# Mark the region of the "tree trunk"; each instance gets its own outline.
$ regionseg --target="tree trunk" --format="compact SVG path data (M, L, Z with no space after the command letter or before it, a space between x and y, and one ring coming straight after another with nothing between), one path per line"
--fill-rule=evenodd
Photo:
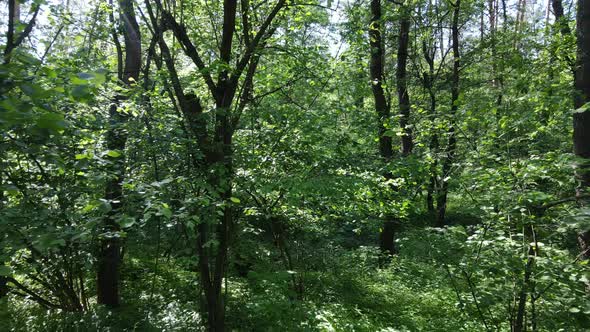
M4 60L7 64L10 60L10 56L12 51L16 45L15 37L16 28L20 22L20 5L19 1L15 0L8 0L8 11L9 9L8 18L8 25L6 37L6 45L4 51Z
M551 0L551 3L553 11L555 18L555 26L558 28L562 35L569 35L571 32L567 21L564 14L564 9L562 4L562 0Z
M520 285L520 290L518 298L518 302L516 308L516 317L511 320L511 328L512 332L519 332L526 331L526 305L527 299L530 294L532 307L534 308L535 296L534 292L535 282L533 270L536 258L539 253L539 247L537 243L537 238L533 225L527 225L524 230L526 238L530 244L527 251L527 256L526 263L524 267L524 273L522 281ZM535 325L534 318L536 314L533 309L532 313L533 317L532 324ZM512 314L511 317L515 317Z
M577 53L575 79L574 104L576 111L573 116L573 128L574 132L573 137L574 151L575 155L585 160L578 163L575 173L578 184L576 191L576 196L580 197L588 193L588 188L590 185L590 111L581 108L590 101L590 0L578 0L577 19ZM590 230L581 230L578 239L582 252L582 256L586 259L590 258L588 250L590 249ZM588 205L588 199L580 199L581 205Z
M19 7L19 3L15 0L9 0L9 24L7 32L7 43L4 55L5 63L7 63L9 59L8 49L14 37L14 30L15 22L19 22L19 16L17 8ZM8 291L8 287L7 285L8 279L4 276L0 276L0 299L7 295ZM0 172L0 211L1 213L4 206L4 196L3 179L4 175L3 172ZM3 149L0 153L0 169L4 169L4 152ZM4 253L3 252L4 244L2 243L4 239L4 234L0 239L0 254ZM0 260L0 266L4 266L4 262ZM4 89L0 87L0 92L4 93Z
M524 31L525 19L527 3L526 0L519 0L517 4L516 13L517 15L515 25L515 31L513 39L513 47L516 52L518 49L522 34Z
M378 118L378 135L380 156L385 162L389 162L393 156L392 139L390 135L385 135L390 117L390 106L387 100L383 86L384 78L384 64L383 66L384 52L381 34L381 4L380 0L371 0L370 8L371 10L371 19L369 29L369 36L371 52L370 61L370 65L371 85L375 103L375 108ZM387 255L395 253L395 248L394 243L396 224L395 218L386 215L380 235L380 244L381 252ZM387 172L385 175L386 179L391 179L391 175Z
M535 251L533 246L529 246L527 261L525 268L524 274L518 299L518 304L517 308L516 319L512 323L512 332L520 332L525 331L525 325L526 303L529 293L529 289L531 286L531 277L534 263L535 259Z
M7 282L8 284L8 278L4 276L0 276L0 300L8 294L8 287ZM0 267L5 265L3 261L2 263L0 260ZM2 199L2 195L0 195L0 199ZM1 200L0 202L0 207L1 205Z
M439 143L436 125L436 121L437 113L436 109L437 105L436 95L434 91L435 69L434 62L434 58L436 54L436 42L428 48L426 41L424 41L422 47L423 51L423 55L428 65L429 70L423 74L423 82L424 88L428 91L430 100L430 111L431 121L430 132L431 136L429 145L429 149L432 156L432 159L430 167L430 180L427 189L427 196L426 200L428 212L433 216L435 215L434 197L438 191L438 163Z
M413 146L412 131L409 127L410 109L410 100L407 85L407 68L408 49L410 25L410 9L404 5L401 9L400 32L397 59L397 74L396 72L398 96L400 111L400 127L402 135L401 138L401 150L402 156L406 156L412 153Z
M232 114L232 106L244 70L248 68L243 82L244 94L240 102L246 102L258 62L257 47L262 46L274 32L271 24L279 12L286 4L286 0L278 0L256 33L252 33L248 18L249 2L242 2L242 41L245 47L232 70L226 69L231 66L232 44L236 30L236 22L237 0L223 0L223 23L221 41L219 47L219 58L224 66L215 81L188 34L184 25L178 23L173 15L163 8L160 2L155 2L161 14L161 22L158 21L149 1L146 1L146 8L154 28L154 36L158 41L163 59L168 70L173 91L185 119L188 123L189 134L196 138L200 151L204 156L203 160L195 163L195 169L204 174L211 194L221 203L222 210L216 210L219 204L212 204L210 210L202 216L204 220L198 226L197 250L201 284L205 297L205 307L201 309L206 317L208 330L218 332L225 330L225 308L222 285L226 273L231 232L234 224L231 202L233 181L233 130L238 124L239 114ZM201 116L202 107L197 96L184 93L174 62L162 33L168 29L172 30L184 52L200 70L200 76L206 84L211 97L215 100L215 121L214 128L209 128Z
M554 28L558 29L564 39L568 38L568 36L572 33L570 28L566 16L565 18L562 2L561 0L552 0L551 4L554 12L555 18ZM571 69L575 80L576 74L575 75L576 68L573 60L566 53L565 58L568 65L572 67ZM557 49L553 45L551 48L551 56L550 61L554 62L556 57ZM551 79L554 74L553 71L553 66L551 66L550 71Z
M119 269L121 262L121 246L118 233L120 229L117 220L121 212L123 197L123 185L125 166L123 153L127 139L127 134L124 126L127 120L118 110L118 104L125 98L121 96L116 96L109 110L110 124L106 139L106 145L109 150L116 151L121 155L117 157L109 157L112 164L108 172L114 176L107 181L105 192L105 198L111 205L111 210L104 219L103 226L103 233L99 241L99 246L97 276L97 291L98 303L111 307L119 306ZM125 60L124 67L120 65L122 54L118 54L118 74L123 83L129 86L138 81L141 63L141 42L139 28L135 15L132 0L119 0L121 19L125 44Z
M555 17L555 21L553 27L553 33L557 35L557 30L562 36L562 40L566 40L571 34L571 31L564 13L563 5L561 0L551 0L551 5ZM553 82L555 80L555 76L556 71L559 66L555 67L555 63L559 61L557 55L559 47L559 43L551 43L549 46L549 60L548 77L549 83L548 92L549 96L553 96L554 91ZM565 54L564 57L565 61L571 69L573 75L573 79L575 82L576 70L574 60L571 59L569 55ZM550 117L549 112L543 112L541 119L543 125L546 125Z
M230 231L233 226L233 215L230 199L232 195L233 175L232 145L233 131L230 119L231 106L236 92L236 87L230 80L228 71L224 70L219 75L215 99L216 99L215 129L213 146L207 162L212 175L209 179L209 183L218 193L221 200L225 203L221 218L217 221L215 234L218 244L215 259L200 260L201 271L207 271L210 275L202 278L208 305L208 326L210 331L220 332L225 330L225 308L222 287L227 265L227 257L229 245ZM233 0L224 0L223 32L221 41L220 54L221 61L229 66L231 58L232 41L235 30L235 25L237 1ZM199 251L208 250L200 243ZM213 271L212 278L209 271Z
M497 42L497 17L496 13L498 8L497 7L497 2L494 0L490 0L488 6L490 18L489 17L490 29L490 47L492 55L492 68L493 84L494 88L497 92L496 102L496 106L501 106L503 99L503 80L502 73L498 69L498 65L497 61L499 60L502 65L504 58L502 54L499 59L498 57ZM499 109L496 109L496 124L501 116L498 115ZM503 68L503 65L499 67Z
M443 226L445 222L448 192L448 177L450 177L452 165L454 161L456 152L456 146L455 117L458 109L459 95L460 91L459 86L460 56L459 51L459 26L460 0L457 0L454 5L451 31L452 33L452 39L453 67L451 81L451 103L450 122L448 132L448 143L445 150L445 154L442 169L442 175L443 177L440 191L437 196L437 222L438 226Z
M210 186L216 190L219 197L225 204L220 219L216 221L213 232L205 231L204 238L200 240L198 248L200 257L199 262L201 273L201 281L204 287L207 304L207 318L209 330L218 332L225 331L225 312L224 299L222 291L222 285L227 266L227 258L229 246L230 232L233 227L233 214L231 204L233 177L232 142L233 134L228 115L231 104L232 96L229 103L223 101L230 95L234 95L235 91L234 87L226 87L218 100L216 137L213 146L214 150L207 162L208 168L212 174L208 181ZM208 257L209 248L205 246L205 239L210 242L213 238L218 242L215 257ZM211 216L215 219L215 213Z
M371 0L371 20L369 30L370 47L371 49L370 66L371 84L375 102L375 109L378 116L378 135L380 156L387 162L393 157L392 140L391 136L385 135L386 127L390 118L390 106L387 100L383 86L384 78L384 68L383 64L384 54L383 44L381 34L381 5L380 0Z
M116 158L110 158L112 163L110 167L109 172L115 176L109 179L106 185L105 194L105 198L111 205L111 210L104 219L102 233L99 241L99 245L97 279L97 289L98 303L111 307L117 307L119 304L119 270L121 251L120 240L117 234L120 230L117 220L122 206L122 186L124 167L122 156ZM111 106L109 112L111 128L107 134L106 145L109 150L123 151L127 137L120 125L124 122L123 117L117 112L119 98L115 98L115 102Z

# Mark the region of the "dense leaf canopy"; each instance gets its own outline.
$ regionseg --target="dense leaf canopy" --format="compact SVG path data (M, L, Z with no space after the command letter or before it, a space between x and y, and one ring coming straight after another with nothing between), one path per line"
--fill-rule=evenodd
M590 326L590 130L590 0L551 0L546 3L497 0L223 0L145 0L91 1L6 0L0 11L0 331L587 331Z

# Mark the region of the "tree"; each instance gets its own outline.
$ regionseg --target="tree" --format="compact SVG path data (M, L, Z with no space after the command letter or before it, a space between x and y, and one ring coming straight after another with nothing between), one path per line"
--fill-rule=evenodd
M401 150L402 156L408 156L412 151L413 146L412 131L409 125L410 111L410 99L408 89L407 69L409 36L411 22L410 9L409 5L402 5L400 9L400 29L397 56L397 70L396 74L398 98L399 102L400 116L401 142Z
M387 131L390 119L390 104L386 97L384 87L384 49L382 37L382 12L380 0L371 0L370 7L371 15L369 29L370 61L370 72L371 84L374 100L375 109L378 119L378 130L379 152L382 159L386 164L390 162L393 156L392 137ZM395 253L395 247L394 243L396 223L398 223L393 216L386 216L380 234L380 245L381 251L385 254L391 254ZM388 180L392 178L391 173L387 172L383 175Z
M124 152L127 139L127 134L125 126L126 117L119 108L124 97L118 94L109 109L110 125L106 139L106 145L110 152L107 156L110 160L109 175L105 190L105 198L109 203L111 207L105 218L99 246L97 273L97 287L98 303L112 307L119 306L119 270L121 262L121 244L118 220L121 216L123 203L123 185L125 169L124 164ZM120 13L125 47L125 59L123 64L123 55L117 34L113 32L113 40L117 47L118 79L129 88L138 82L141 64L141 38L132 0L119 0Z
M574 132L573 136L574 154L581 159L576 168L576 178L578 181L578 186L576 189L576 196L581 198L582 205L587 205L586 199L583 198L590 186L590 149L590 112L587 111L587 103L590 102L590 1L584 0L579 0L577 8L577 27L576 31L577 39L577 49L576 66L574 88L574 106L576 110L573 116L573 126ZM584 257L590 257L589 251L590 241L590 230L582 230L577 238Z
M32 17L22 32L18 33L17 27L20 23L20 3L16 0L8 0L8 24L6 34L6 44L4 47L3 60L3 64L7 65L10 63L13 51L22 44L22 43L30 34L35 24L37 15L40 9L39 5L35 6ZM4 273L0 273L0 300L8 293L8 279ZM0 174L0 212L4 206L4 198L3 180L4 174ZM4 267L2 243L4 239L0 238L0 268ZM9 92L10 86L5 84L0 85L0 94L4 95ZM0 152L0 169L3 169L2 165L5 155L3 148Z
M279 13L286 5L286 0L280 0L271 6L268 13L255 33L251 24L251 3L247 0L240 1L241 22L237 21L238 7L238 0L224 0L223 5L223 18L221 36L216 56L217 66L217 79L212 78L211 69L206 66L199 51L189 36L185 26L180 22L156 0L156 5L162 19L158 22L149 2L145 2L150 15L154 37L158 42L161 54L169 73L175 98L188 126L191 136L196 139L199 152L203 157L193 159L195 170L206 177L208 195L217 202L217 206L206 207L206 212L199 216L203 218L198 227L198 242L197 247L201 284L204 290L209 331L225 331L225 307L222 290L222 283L226 274L231 236L234 225L234 210L232 206L236 200L232 195L234 182L233 156L234 150L233 139L234 133L239 123L240 113L245 105L236 99L247 101L252 82L259 60L258 52L275 31L273 22ZM180 43L185 54L199 70L215 109L212 127L203 121L203 109L202 102L198 96L186 92L179 79L175 63L163 35L166 30L171 30ZM238 26L241 30L241 52L237 52L233 43L237 36ZM232 59L237 64L232 67Z
M573 25L569 35L560 34L561 25L542 20L540 7L523 0L511 11L504 0L335 1L247 0L201 1L154 0L83 3L74 0L43 7L33 30L5 58L6 42L19 40L39 1L4 2L13 14L0 17L2 34L12 25L12 38L2 38L0 76L0 327L13 331L78 330L368 330L479 330L550 331L588 330L588 265L573 236L587 229L589 217L585 120L587 101L584 83L576 82L576 129L568 109L574 100L569 59L574 59ZM586 78L583 59L578 69ZM23 23L14 16L20 8ZM574 176L570 164L579 164Z
M551 4L555 18L555 23L560 32L563 36L570 35L571 31L565 16L564 14L564 10L563 5L561 0L551 0Z
M435 85L439 78L440 68L436 68L435 64L438 48L442 49L444 45L440 44L438 41L443 32L442 24L443 20L439 14L439 9L437 5L429 2L424 20L420 25L431 26L427 34L422 41L422 55L427 66L427 69L421 70L422 74L418 73L422 82L423 88L427 91L428 95L429 124L428 129L430 137L429 140L429 150L431 157L429 168L429 180L427 186L426 206L429 213L434 217L436 216L435 209L435 197L439 189L438 159L439 151L439 136L438 129L436 124L439 117L437 110L437 91ZM444 65L444 57L442 57L439 66Z
M451 31L452 44L453 64L451 78L451 94L450 121L447 133L448 137L448 141L444 153L442 164L442 180L440 192L437 195L437 225L442 226L445 220L448 193L449 179L455 158L457 145L455 117L460 103L459 97L460 93L460 88L459 83L460 75L459 30L459 19L461 2L458 0L454 3L451 2L453 9Z

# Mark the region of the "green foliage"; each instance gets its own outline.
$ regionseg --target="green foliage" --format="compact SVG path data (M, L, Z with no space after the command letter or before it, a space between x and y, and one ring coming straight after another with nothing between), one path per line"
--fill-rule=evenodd
M572 109L571 59L575 58L575 37L558 35L535 5L524 19L497 17L495 31L489 25L488 1L461 1L461 91L456 114L451 114L451 59L448 42L451 2L405 1L412 15L408 77L414 150L411 156L382 160L378 153L377 125L368 73L369 1L289 3L272 24L273 34L254 51L259 58L250 96L237 96L231 109L218 110L200 75L208 72L215 78L233 70L235 57L227 64L216 55L221 37L223 10L222 1L165 3L183 23L206 67L200 71L185 55L177 38L165 33L185 96L196 96L204 109L196 117L209 131L201 138L187 130L189 116L178 110L171 80L147 17L140 19L144 64L139 81L127 86L118 81L116 51L112 37L124 28L109 18L118 8L92 0L77 12L60 4L42 4L47 10L34 28L32 37L15 49L0 71L0 331L204 331L206 308L197 248L203 228L213 234L223 213L231 211L230 243L222 286L227 326L234 331L456 331L511 330L523 293L526 325L539 331L582 331L590 329L589 269L577 246L577 233L590 228L590 210L576 202L575 158L571 152L571 115L587 108ZM393 115L383 122L398 151L401 132L395 96L400 4L382 0L386 90ZM121 308L109 309L96 304L97 253L104 238L118 239L124 248L121 269ZM231 128L232 163L227 174L201 165L215 156L198 148L200 139L211 142L216 134ZM275 2L251 0L248 17L238 5L232 55L245 46L245 17L257 30ZM397 255L388 261L377 249L383 220L392 215L399 223L396 236ZM444 182L450 184L445 227L438 227L425 199ZM449 174L441 175L451 126L459 143ZM122 200L107 199L105 192L112 180L122 185ZM124 148L109 148L107 141L115 133L125 134ZM223 239L212 237L203 244L209 254L220 247ZM429 65L424 53L433 51L434 72L428 87ZM234 126L224 127L219 117L229 114ZM21 15L31 9L31 2L21 2ZM111 230L103 230L106 219L115 221ZM144 15L148 13L144 3L134 2ZM242 77L236 83L242 92L245 84Z

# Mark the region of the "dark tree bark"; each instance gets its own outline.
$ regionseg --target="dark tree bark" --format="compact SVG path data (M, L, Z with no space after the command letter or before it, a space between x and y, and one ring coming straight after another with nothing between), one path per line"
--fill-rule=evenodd
M103 233L99 241L97 276L97 303L116 308L119 304L119 270L121 262L121 244L117 233L121 230L116 220L120 217L123 199L123 186L125 163L123 153L127 139L127 133L124 127L127 120L118 110L119 103L124 100L124 96L116 96L109 110L110 124L106 139L107 149L119 152L121 155L117 157L109 157L111 164L109 171L112 177L107 181L105 192L105 199L110 203L112 208L103 221ZM118 75L125 85L130 86L138 81L141 63L141 41L138 23L136 19L132 0L120 0L119 5L125 45L125 59L124 66L120 65L122 57L118 46ZM119 45L118 39L115 34L116 45Z
M524 22L526 14L527 4L526 0L518 0L516 11L517 16L516 16L514 36L513 39L513 46L514 50L518 50L522 36L523 31L525 22Z
M7 295L9 290L8 285L8 278L5 276L0 276L0 300L5 296ZM2 190L0 190L0 212L4 204L3 203L4 196ZM0 267L4 266L6 264L2 261L0 261ZM0 245L2 245L2 241L0 241ZM0 251L2 247L3 248L4 247L0 246Z
M451 30L452 36L452 41L453 65L451 81L451 103L450 120L448 131L448 142L445 150L445 154L442 167L442 181L440 191L437 196L437 222L438 226L443 226L445 222L448 192L448 177L450 177L452 165L455 159L457 140L456 141L455 119L456 113L458 109L460 69L459 36L459 28L460 0L457 0L453 5L454 8L453 13Z
M571 35L571 30L568 23L567 19L564 14L564 9L562 4L562 0L553 0L551 2L555 18L555 22L553 28L557 30L561 34L564 39ZM549 79L552 81L555 75L553 65L553 63L557 61L557 45L551 45L550 50L550 58ZM575 62L568 54L564 54L563 56L566 63L571 68L574 80L575 82L576 72L576 66ZM549 91L552 93L552 90Z
M12 53L30 34L36 22L36 18L40 10L40 5L37 4L32 6L33 13L31 18L21 33L17 35L16 27L20 22L20 3L16 0L8 0L8 24L6 36L6 43L4 51L4 63L7 64L10 62Z
M496 16L497 10L497 0L488 0L488 11L489 15L490 31L491 32L496 30L497 18L497 14Z
M567 21L564 14L564 9L562 4L562 0L551 0L551 3L553 11L555 18L555 24L558 28L562 35L568 35L571 33L571 29L570 29Z
M407 85L407 68L408 50L410 26L411 22L410 11L408 7L404 6L401 9L400 30L397 59L397 71L396 75L397 81L397 87L400 112L400 126L402 134L401 139L401 151L403 157L411 154L413 147L412 130L409 126L410 110L410 100Z
M8 16L8 27L6 37L6 44L5 48L4 53L5 62L8 62L10 54L11 53L15 43L14 39L15 29L19 22L20 6L19 2L16 0L8 0L8 7L9 11Z
M390 135L384 135L386 131L386 125L390 118L390 106L387 100L383 86L384 78L384 67L383 63L384 57L384 52L381 34L381 4L380 0L371 0L371 18L369 30L369 35L371 52L370 63L371 86L375 102L375 107L378 117L378 135L380 156L386 161L390 161L393 156L392 139Z
M8 294L8 285L7 287L8 279L5 277L0 277L0 299L1 299Z
M581 198L588 193L590 183L590 111L582 109L590 100L590 0L578 0L577 17L577 53L575 77L574 105L577 110L573 116L573 128L574 132L573 137L574 153L584 161L578 163L575 174L578 181L578 186L576 189L576 196L580 198L580 203L584 205L588 205L588 199ZM582 230L578 237L578 239L582 252L582 256L586 259L590 258L590 230Z
M384 51L381 33L381 0L371 0L370 8L371 12L371 17L369 29L369 38L371 51L370 58L370 67L371 85L375 103L375 108L378 118L378 135L380 156L385 162L389 162L393 156L392 137L386 134L386 125L390 119L390 105L387 100L383 86L384 78ZM388 255L394 254L396 252L394 243L396 224L396 220L391 216L386 216L383 225L380 235L380 248L382 253ZM391 174L387 172L384 176L388 179L391 179Z

